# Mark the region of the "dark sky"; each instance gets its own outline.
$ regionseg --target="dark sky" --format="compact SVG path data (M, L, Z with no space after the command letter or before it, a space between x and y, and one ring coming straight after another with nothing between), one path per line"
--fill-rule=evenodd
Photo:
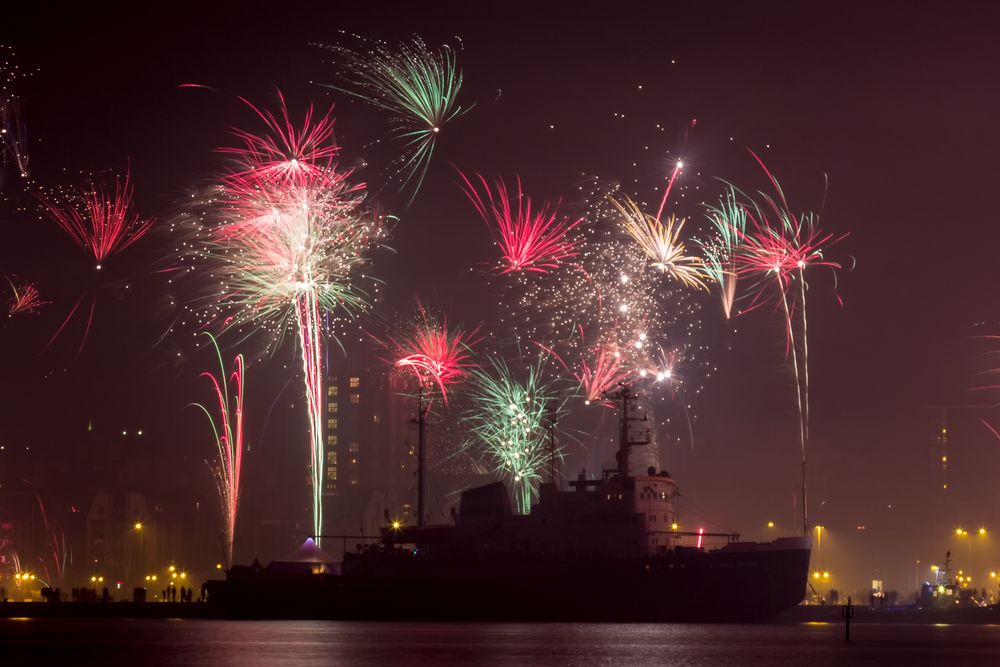
M843 577L841 587L862 587L879 572L892 587L910 589L915 562L941 561L956 525L984 525L1000 533L1000 509L993 482L1000 448L976 422L976 411L954 411L949 494L942 493L935 438L938 414L926 406L993 401L968 389L982 382L984 333L997 333L995 189L998 177L1000 95L995 80L1000 54L993 32L1000 9L989 3L788 3L664 3L656 10L629 3L502 3L283 3L217 9L184 4L34 14L0 26L0 41L15 46L21 65L40 70L20 87L32 146L32 179L45 187L79 181L78 173L132 167L138 209L163 219L221 164L213 149L229 142L228 128L254 122L236 96L268 103L280 87L293 109L335 101L344 160L385 158L365 145L384 127L383 118L312 83L331 80L332 71L314 42L335 42L340 29L394 42L416 31L431 45L462 38L463 100L477 105L443 134L427 182L409 210L388 190L385 204L402 216L391 243L399 252L377 266L387 285L387 310L407 306L415 295L469 323L493 319L486 280L467 270L491 258L488 233L468 208L448 164L521 178L536 196L569 199L583 172L651 188L680 148L684 123L699 120L684 148L686 197L715 199L720 177L752 190L767 185L744 148L759 150L797 209L823 207L824 228L849 235L832 253L849 268L839 273L840 308L829 280L816 286L809 309L813 423L810 494L813 519L825 525L824 560ZM15 175L7 178L1 216L0 270L34 278L55 303L44 315L1 327L0 443L56 451L91 418L114 429L146 426L158 446L198 459L183 407L199 389L195 377L208 358L175 358L184 341L156 342L170 320L156 267L170 241L156 232L124 254L102 283L95 283L85 258L52 223L40 222ZM669 451L666 463L691 503L749 537L762 537L768 519L791 530L798 458L791 387L783 369L780 316L763 308L737 321L730 352L718 351L718 372L697 405L696 444ZM70 332L43 355L38 352L82 290L99 294L92 340L74 357L80 331ZM277 359L256 380L263 412L291 373ZM706 330L724 332L713 302L705 310ZM222 92L177 88L181 83L200 83ZM984 543L981 565L1000 554ZM375 185L382 175L373 168L363 175Z

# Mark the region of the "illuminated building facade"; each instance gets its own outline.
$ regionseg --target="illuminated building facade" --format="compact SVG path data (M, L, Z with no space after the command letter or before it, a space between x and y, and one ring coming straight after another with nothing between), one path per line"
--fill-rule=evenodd
M348 346L346 353L332 345L329 351L331 362L326 382L325 428L324 512L327 517L325 532L331 534L354 534L372 532L382 523L386 509L394 516L408 514L415 483L413 477L415 466L415 431L408 422L413 416L406 376L390 369L366 341L358 341Z

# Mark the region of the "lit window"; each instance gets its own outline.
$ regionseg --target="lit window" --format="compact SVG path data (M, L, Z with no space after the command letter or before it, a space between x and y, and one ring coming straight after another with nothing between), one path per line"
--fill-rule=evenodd
M333 378L331 384L328 388L328 397L336 397L338 394L338 388L335 383L337 379Z
M373 423L376 424L380 424L381 422L381 416L376 414L374 415L373 416Z
M338 427L338 420L335 418L332 418L328 419L328 429L333 430L337 429Z
M351 478L350 482L352 486L353 485L357 485L358 483L358 479L356 478Z
M338 436L334 434L335 435L327 435L327 445L333 447L337 446L338 442Z
M359 444L358 442L350 442L348 447L348 451L353 454L354 454L358 453L360 449Z
M329 451L331 452L327 452L327 461L328 465L336 466L337 462L337 452L333 451Z
M349 380L349 387L352 388L358 388L360 385L360 378L358 377L350 377Z
M337 466L327 466L327 474L326 476L328 480L337 480Z
M336 402L332 402L328 403L328 413L330 413L334 414L338 412L338 403Z
M360 400L360 394L356 393L352 393L351 395L350 393L350 403L355 405L359 404Z

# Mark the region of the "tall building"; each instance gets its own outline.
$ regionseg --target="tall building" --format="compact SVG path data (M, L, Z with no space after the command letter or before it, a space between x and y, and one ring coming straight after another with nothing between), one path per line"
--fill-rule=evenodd
M383 525L385 510L395 517L407 518L412 511L413 473L415 462L415 436L409 423L413 410L406 376L396 372L375 354L371 344L359 341L348 346L346 354L338 348L329 352L334 359L326 380L326 395L324 497L325 534L376 534L378 526Z

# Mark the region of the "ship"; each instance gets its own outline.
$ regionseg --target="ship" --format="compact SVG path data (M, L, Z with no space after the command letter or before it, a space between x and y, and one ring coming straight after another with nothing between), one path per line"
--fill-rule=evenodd
M682 530L677 508L678 484L667 472L649 467L643 475L630 474L630 448L649 443L648 433L636 435L636 395L624 385L613 396L620 410L621 431L615 464L594 480L582 473L560 489L555 473L540 486L530 513L514 514L506 486L501 481L463 491L450 524L404 526L388 520L376 544L360 545L336 563L310 538L294 558L267 565L233 566L222 580L207 582L208 603L224 615L235 617L426 620L673 622L762 622L802 602L806 592L811 544L808 536L784 537L761 543L740 541L738 534Z

